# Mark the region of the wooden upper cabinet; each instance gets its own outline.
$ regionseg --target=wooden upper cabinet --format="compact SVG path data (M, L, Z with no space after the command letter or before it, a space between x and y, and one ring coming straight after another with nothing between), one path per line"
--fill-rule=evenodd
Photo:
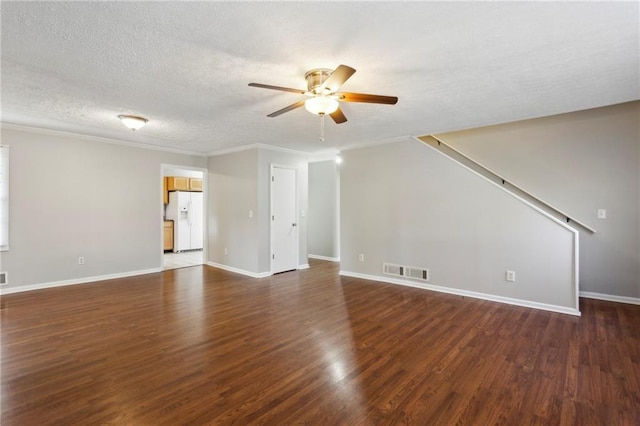
M163 177L163 203L168 205L169 199L167 184L168 179L167 177Z
M185 177L179 177L171 176L166 178L167 182L167 191L189 191L190 189L189 178Z
M202 179L196 178L189 178L189 190L192 191L196 191L201 192L203 189L203 184Z

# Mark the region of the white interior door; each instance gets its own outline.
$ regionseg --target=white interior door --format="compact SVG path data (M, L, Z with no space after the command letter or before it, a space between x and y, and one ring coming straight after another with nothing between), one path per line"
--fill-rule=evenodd
M296 170L294 169L272 166L271 191L271 272L275 273L297 269L298 265L298 234L296 188Z

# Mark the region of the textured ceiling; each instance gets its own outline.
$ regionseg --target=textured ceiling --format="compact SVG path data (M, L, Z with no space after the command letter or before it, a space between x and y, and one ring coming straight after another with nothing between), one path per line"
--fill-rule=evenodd
M591 108L640 99L639 2L509 2L366 2L5 2L1 2L2 122L85 134L204 153L259 143L312 152L404 136L443 132ZM342 90L399 96L398 105L342 104L349 122L339 125L327 120L325 143L319 140L320 119L301 108L273 119L265 116L300 99L300 95L248 87L249 81L305 89L304 72L315 67L334 68L341 63L358 69ZM133 134L115 116L125 113L138 114L150 119L147 126Z

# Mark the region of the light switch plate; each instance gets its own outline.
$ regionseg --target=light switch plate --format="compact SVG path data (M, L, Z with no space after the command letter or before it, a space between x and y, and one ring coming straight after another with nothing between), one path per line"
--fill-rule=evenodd
M606 209L598 209L597 214L597 218L600 219L606 219L607 215Z

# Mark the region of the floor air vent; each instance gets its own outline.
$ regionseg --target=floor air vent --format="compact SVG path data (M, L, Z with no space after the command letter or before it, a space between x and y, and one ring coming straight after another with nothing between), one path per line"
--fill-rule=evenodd
M429 280L429 270L425 268L410 267L406 266L399 265L387 263L383 263L383 274L420 280L427 281Z

